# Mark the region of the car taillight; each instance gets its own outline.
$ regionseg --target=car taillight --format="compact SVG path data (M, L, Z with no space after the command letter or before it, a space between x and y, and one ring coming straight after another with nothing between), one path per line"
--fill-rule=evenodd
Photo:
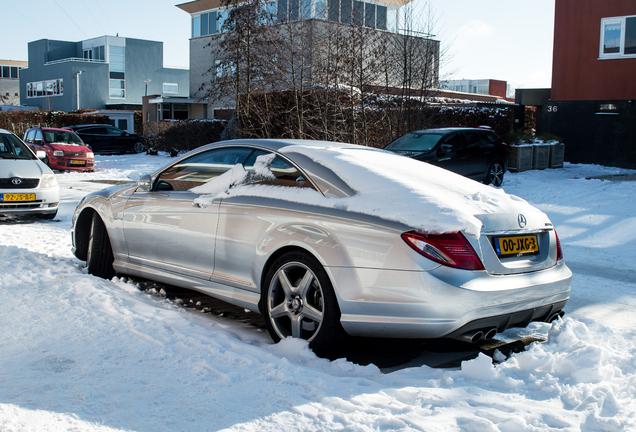
M503 144L505 148L505 152L508 153L509 151L509 145L507 143L503 142Z
M438 234L429 234L416 231L409 231L401 235L404 241L416 251L427 258L444 265L456 268L470 270L484 270L483 264L477 255L475 251L463 234L458 232L454 233Z
M557 246L557 261L562 260L563 258L563 254L559 238L555 229L555 232L554 230Z

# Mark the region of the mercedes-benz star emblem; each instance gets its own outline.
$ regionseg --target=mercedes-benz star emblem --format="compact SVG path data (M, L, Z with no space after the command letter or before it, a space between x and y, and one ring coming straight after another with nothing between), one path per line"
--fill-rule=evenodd
M524 215L523 214L519 214L518 217L518 223L520 227L520 228L524 228L526 226L527 222L527 221Z
M20 185L22 182L23 181L19 178L12 178L11 182L12 182L13 185Z

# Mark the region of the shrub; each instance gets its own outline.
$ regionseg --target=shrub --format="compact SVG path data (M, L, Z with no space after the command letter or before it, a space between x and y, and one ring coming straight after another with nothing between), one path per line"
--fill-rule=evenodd
M26 130L34 125L62 128L62 127L80 124L111 123L108 117L101 115L74 113L68 113L56 111L31 111L11 110L13 111L0 112L0 128L8 130L14 133L20 137L23 137Z
M171 121L149 122L145 123L144 128L145 145L148 149L150 154L155 154L159 151L167 151L172 157L177 156L180 152L189 151L209 143L220 141L222 132L225 128L226 122L218 120L185 120L183 121Z

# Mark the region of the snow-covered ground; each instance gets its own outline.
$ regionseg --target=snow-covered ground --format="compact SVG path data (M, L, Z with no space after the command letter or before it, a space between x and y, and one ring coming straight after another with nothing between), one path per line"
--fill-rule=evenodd
M359 366L341 359L332 362L316 357L302 340L285 340L275 346L264 332L181 307L161 297L143 292L125 279L108 281L88 275L82 263L72 256L69 231L72 213L81 196L108 185L87 181L134 179L169 162L168 156L97 156L97 172L58 174L63 201L56 221L0 217L0 431L196 431L229 429L239 431L414 431L636 431L636 183L585 179L591 177L635 172L598 166L568 164L562 169L506 174L504 191L520 196L548 214L559 233L567 263L574 272L571 300L566 307L566 319L497 335L509 339L531 336L548 339L506 359L496 354L497 364L483 354L456 369L408 368L385 374L375 366Z

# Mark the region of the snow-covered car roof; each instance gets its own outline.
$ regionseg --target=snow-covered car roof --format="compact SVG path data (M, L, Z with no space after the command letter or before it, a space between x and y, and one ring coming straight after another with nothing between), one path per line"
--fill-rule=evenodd
M307 204L330 208L336 208L379 217L431 232L448 232L461 231L478 238L483 224L475 215L498 213L542 213L522 199L490 186L484 185L441 168L389 152L359 145L303 140L238 140L223 143L228 144L249 144L277 151L295 162L308 158L317 164L327 168L346 183L355 193L345 197L327 197L311 189L303 188L289 188L249 183L243 166L239 164L229 171L193 191L204 195L196 201L202 205L208 205L216 197L247 196L272 197Z

